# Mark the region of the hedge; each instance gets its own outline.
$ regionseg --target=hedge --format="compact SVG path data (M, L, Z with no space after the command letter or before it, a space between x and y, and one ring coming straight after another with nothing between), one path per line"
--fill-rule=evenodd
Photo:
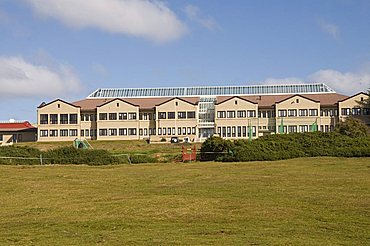
M343 157L370 157L370 137L353 138L333 132L329 133L317 132L313 133L304 133L282 134L271 135L258 138L250 143L246 140L237 140L233 142L216 137L208 138L203 144L201 150L201 160L230 161L252 161L277 160L304 157L326 156ZM207 153L213 151L218 153L213 154Z

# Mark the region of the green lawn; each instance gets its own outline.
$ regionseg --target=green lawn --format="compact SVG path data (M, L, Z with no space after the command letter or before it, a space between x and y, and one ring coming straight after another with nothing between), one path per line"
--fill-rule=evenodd
M125 165L99 167L89 166L0 166L0 245L128 245L132 244L157 245L177 244L188 245L368 245L370 238L370 158L308 158L269 162L165 164Z

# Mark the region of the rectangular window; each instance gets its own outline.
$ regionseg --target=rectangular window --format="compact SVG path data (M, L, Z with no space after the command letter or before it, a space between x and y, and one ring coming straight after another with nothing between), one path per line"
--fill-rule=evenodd
M72 136L77 136L77 129L70 129L69 131L69 135Z
M187 134L190 135L191 133L191 127L187 127Z
M137 135L137 129L135 128L128 128L128 135Z
M363 108L363 115L370 115L370 108Z
M222 137L226 137L226 127L222 127Z
M278 110L278 117L286 117L287 115L287 110Z
M3 141L3 135L0 134L0 141Z
M58 130L50 130L49 134L50 132L50 137L57 137L58 135Z
M256 117L256 111L254 110L248 110L247 113L247 117L252 117L250 118Z
M186 135L186 127L183 127L182 130L182 135Z
M153 133L151 134L156 135L156 128L153 128Z
M90 121L90 116L91 115L87 114L85 116L85 121ZM82 116L81 119L83 118Z
M142 129L144 130L144 134L142 135L147 136L148 134L148 129L146 128Z
M232 137L236 137L236 128L234 125L232 128Z
M227 118L235 118L235 111L227 111Z
M308 125L300 125L299 128L300 132L308 132Z
M48 114L40 114L40 124L48 124Z
M127 135L127 128L119 128L119 134L120 136L124 136Z
M186 112L178 112L178 119L185 119L186 117Z
M80 133L81 137L84 137L84 130L82 128Z
M99 113L99 120L107 120L107 113Z
M192 119L196 118L195 111L188 111L187 113L187 117L188 119Z
M127 120L128 118L127 117L127 113L119 113L119 120Z
M353 108L352 111L352 115L361 115L361 108Z
M91 129L90 132L90 137L93 137L94 135L94 131L95 133L95 137L96 135L96 128L95 130Z
M297 126L293 125L289 125L291 126L288 126L288 131L289 133L293 133L297 132Z
M143 129L141 127L139 130L139 136L142 136L143 134Z
M245 118L246 116L246 111L244 110L241 110L237 111L237 117L240 118Z
M166 119L166 112L159 112L158 115L158 119Z
M117 120L117 113L109 113L109 120Z
M68 114L60 114L60 124L68 124Z
M107 136L107 129L99 129L99 136Z
M342 108L341 111L342 115L350 115L350 108Z
M68 130L66 129L61 129L60 132L60 136L63 137L68 136Z
M231 137L231 127L227 127L227 137Z
M80 118L81 116L81 121L85 121L85 116L86 115L82 114L81 114Z
M77 114L70 114L69 117L69 124L77 124L77 118L78 120Z
M241 137L242 135L242 133L241 126L238 126L237 129L237 137Z
M170 135L171 135L171 128L169 126L167 129L167 134Z
M166 135L166 130L165 126L162 130L162 134L165 135Z
M149 134L150 136L153 135L153 129L151 128L149 128Z
M245 137L247 136L247 130L246 126L243 126L242 129L242 136Z
M50 124L58 124L58 114L50 114Z
M137 114L135 113L128 113L128 119L131 120L136 120Z
M309 111L309 115L312 116L318 116L318 110L316 109L310 109Z
M299 116L308 116L308 110L306 109L299 109Z
M271 118L272 114L271 111L267 111L267 118Z
M295 109L289 109L288 112L288 117L296 117L297 115L297 110Z
M217 130L217 135L218 133L220 137L221 135L221 127L218 127Z
M158 128L158 135L162 135L162 128Z
M175 127L173 127L172 130L172 135L176 135Z
M254 125L252 128L252 136L255 137L256 137L256 128ZM284 130L286 133L286 127L285 125Z
M89 130L87 128L85 131L85 136L88 137L89 135Z
M180 134L181 136L181 127L178 127L178 132L177 130L179 136Z
M192 127L192 134L195 135L196 133L196 127Z
M48 137L48 130L40 130L40 137Z
M117 129L113 128L110 128L109 131L109 135L112 136L116 136L117 134Z
M168 119L175 119L175 112L168 112Z
M217 118L226 118L226 111L217 111Z

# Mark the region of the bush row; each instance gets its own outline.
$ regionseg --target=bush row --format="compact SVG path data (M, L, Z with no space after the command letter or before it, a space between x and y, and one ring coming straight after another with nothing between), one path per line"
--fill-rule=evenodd
M201 160L232 161L250 161L273 160L277 160L304 157L327 156L344 157L370 157L370 137L353 138L334 132L329 133L317 132L305 133L281 134L267 136L256 139L249 143L247 140L236 140L234 142L217 137L210 138L204 142L201 148Z
M0 147L0 164L41 164L40 158L43 164L78 164L99 165L103 165L120 163L118 157L112 156L108 151L104 150L92 150L76 149L72 147L63 147L46 151L44 152L37 149L27 147L15 146L9 146L5 147ZM9 157L18 157L16 158L7 158Z

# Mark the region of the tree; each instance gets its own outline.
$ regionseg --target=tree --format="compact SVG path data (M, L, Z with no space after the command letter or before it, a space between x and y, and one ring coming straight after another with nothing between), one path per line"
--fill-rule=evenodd
M344 135L355 138L356 137L365 137L370 136L370 127L365 124L364 122L358 119L352 117L348 117L345 121L339 122L337 126L336 127L336 132L337 132Z

